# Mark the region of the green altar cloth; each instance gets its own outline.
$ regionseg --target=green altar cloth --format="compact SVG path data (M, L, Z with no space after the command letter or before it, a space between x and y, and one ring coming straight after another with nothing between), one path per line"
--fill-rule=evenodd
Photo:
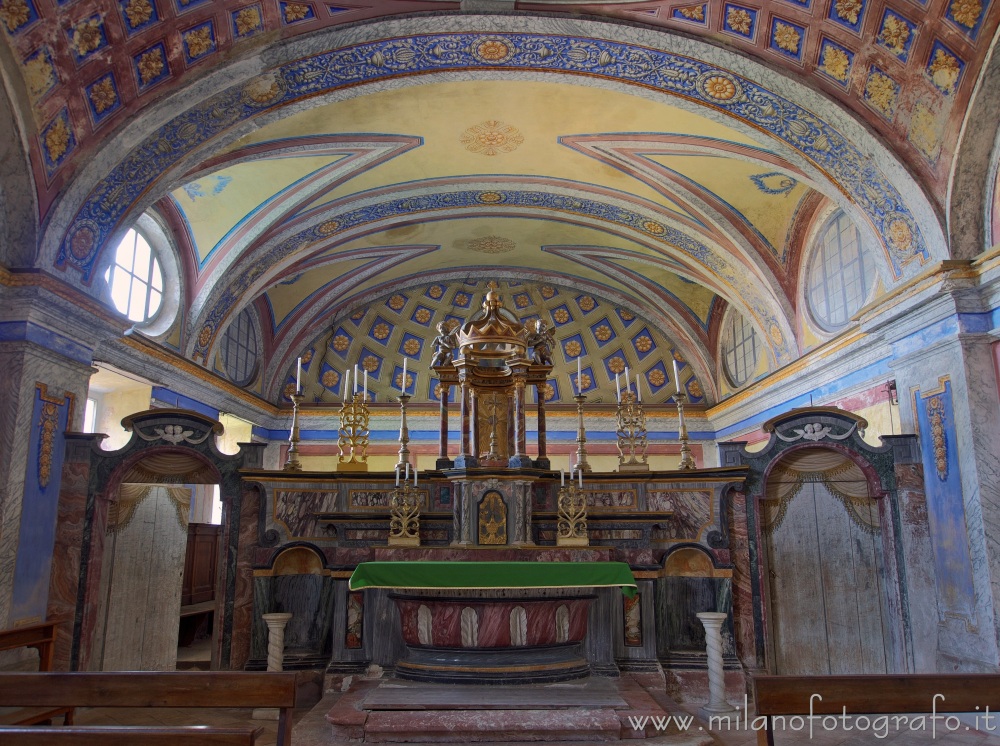
M381 561L360 563L349 580L350 591L368 588L414 589L499 589L601 587L618 586L627 597L635 596L637 586L629 565L623 562L529 562L433 561Z

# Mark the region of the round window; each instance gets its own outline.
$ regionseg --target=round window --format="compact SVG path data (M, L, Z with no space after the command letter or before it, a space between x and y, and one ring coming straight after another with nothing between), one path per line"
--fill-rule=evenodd
M808 268L806 298L810 312L820 327L827 331L836 331L846 326L852 317L865 303L875 282L876 275L873 258L862 244L859 231L842 211L838 211L825 225L816 242Z
M732 312L725 323L722 342L723 360L723 367L730 384L735 387L739 387L745 384L753 374L757 367L758 355L758 340L753 326L740 313Z
M118 311L126 315L132 322L144 322L154 317L160 308L163 297L163 277L158 259L144 236L134 229L130 229L117 248L114 265L107 270L105 278L109 285L112 302Z
M257 373L258 352L257 337L250 310L245 308L226 329L222 340L221 351L226 372L230 379L238 386L246 386L253 380Z

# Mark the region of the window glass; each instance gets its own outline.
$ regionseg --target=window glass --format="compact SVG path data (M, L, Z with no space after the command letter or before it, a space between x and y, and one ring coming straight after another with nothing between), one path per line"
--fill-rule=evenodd
M222 354L224 366L227 374L234 383L240 386L246 386L252 381L256 374L258 358L258 349L256 333L251 314L250 309L244 309L226 329L222 342Z
M846 326L854 314L864 305L874 284L876 274L872 257L862 244L858 230L842 211L838 211L826 224L820 234L814 247L808 273L806 295L809 309L815 321L826 331L835 331Z
M732 312L726 321L723 333L723 367L731 385L738 387L746 383L756 370L758 358L758 342L754 328L740 313Z
M109 284L112 301L116 309L127 316L131 321L140 322L146 321L155 316L162 303L163 278L159 262L145 238L136 230L130 229L117 248L114 265L106 272L105 277Z

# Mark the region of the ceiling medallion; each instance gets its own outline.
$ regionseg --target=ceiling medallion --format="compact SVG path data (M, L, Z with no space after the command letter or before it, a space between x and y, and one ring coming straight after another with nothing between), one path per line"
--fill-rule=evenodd
M469 250L486 254L494 254L507 253L513 251L516 247L515 242L509 239L497 236L488 236L469 241L467 245Z
M508 61L514 56L516 49L504 38L489 35L474 42L470 50L472 55L481 62L489 64L500 64Z
M469 128L462 134L460 139L469 151L489 156L493 156L502 152L507 153L512 152L524 142L524 138L517 128L497 120L489 120Z

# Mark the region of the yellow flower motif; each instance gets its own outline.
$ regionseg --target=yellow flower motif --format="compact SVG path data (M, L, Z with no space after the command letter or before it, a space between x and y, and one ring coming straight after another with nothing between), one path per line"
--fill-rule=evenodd
M666 380L665 375L660 369L653 369L647 376L647 380L652 386L657 387L663 386Z
M824 49L822 69L833 78L844 82L848 79L850 64L850 60L846 52L842 49L828 44Z
M586 373L582 373L579 377L579 388L585 390L591 387L592 381L591 376Z
M234 21L237 32L237 36L244 36L260 28L261 24L261 17L258 7L248 7L240 10L237 14Z
M525 308L530 304L530 300L528 296L524 295L516 295L515 298L515 305L519 308Z
M441 399L445 391L445 387L439 383L434 386L434 393L437 398ZM397 376L397 381L399 380L399 376Z
M398 389L401 387L402 379L402 373L401 371L395 375L394 382L394 387ZM406 378L406 383L404 388L409 389L412 385L414 380L412 375L407 371ZM440 398L440 393L438 395Z
M955 21L969 28L974 28L982 12L982 4L980 0L955 0L950 7L951 14Z
M554 296L556 292L554 288L547 285L545 285L540 288L541 295L546 299L550 299Z
M384 323L378 323L374 328L372 333L375 338L381 341L386 339L390 333L390 329L388 325Z
M357 321L361 319L365 316L366 311L363 309L359 309L352 314L350 318L353 320Z
M666 231L663 225L657 222L650 220L642 222L642 228L647 232L654 235L663 235Z
M372 373L377 370L379 366L379 362L378 358L372 355L368 355L362 360L361 365L364 370L370 373Z
M289 3L285 5L285 20L290 23L296 21L301 20L307 17L310 10L310 6L300 3Z
M403 351L408 355L416 355L420 350L420 343L418 339L410 338L404 342Z
M47 131L45 135L45 144L51 163L57 163L68 150L71 133L65 119L59 117Z
M348 336L340 334L335 336L332 343L334 349L339 352L345 351L348 347L350 342Z
M731 30L744 35L749 35L752 25L752 17L749 12L743 9L729 7L727 15L726 24Z
M388 302L388 306L393 310L398 312L400 310L404 307L406 300L402 295L396 294L391 296Z
M117 101L117 95L112 80L109 76L98 82L90 89L89 96L96 112L99 114L104 112L113 106Z
M905 46L910 36L910 27L901 19L892 15L887 15L880 33L879 38L885 46L898 56L904 54L905 50Z
M133 28L140 26L150 20L154 11L149 0L131 0L123 10L129 21L129 25Z
M956 85L961 69L956 58L939 48L935 52L935 56L928 68L934 83L938 88L947 93L951 93Z
M428 292L430 296L434 299L439 299L443 296L444 290L443 286L435 285L430 288Z
M492 192L484 192L479 195L478 198L481 203L492 204L502 202L504 199L503 195L497 192L490 191Z
M421 308L416 311L414 318L420 323L425 324L429 321L431 317L431 313L428 309Z
M9 31L12 33L29 21L30 15L30 10L25 0L2 0L0 3L0 18L2 18Z
M559 324L565 323L569 320L570 316L566 309L560 308L554 312L553 316L556 322L561 323Z
M199 346L206 347L211 340L214 331L212 326L206 325L199 334L198 340Z
M46 53L42 52L35 55L24 63L24 78L30 94L36 99L48 92L55 82L55 72L50 59Z
M681 363L685 362L685 358L682 355L678 350L674 350L672 354L673 359L677 360L680 364Z
M260 75L246 84L243 91L244 95L254 102L260 104L264 104L273 100L281 94L282 89L277 79L272 74ZM329 221L335 225L335 221Z
M620 357L613 357L608 363L608 368L612 373L617 374L624 372L626 365L624 359Z
M292 395L296 394L296 388L295 383L290 382L285 385L283 391L284 397L290 399Z
M653 345L652 339L644 334L636 339L635 344L638 351L644 353L649 351Z
M888 230L888 237L889 241L897 250L904 251L909 250L912 245L912 231L905 221L901 219L895 219L890 224Z
M592 310L596 307L596 302L593 297L589 296L584 296L579 299L579 305L581 309L588 312Z
M732 99L736 93L736 88L732 80L724 76L714 76L705 81L703 88L706 95L717 100L723 101ZM662 226L658 226L661 228L660 233L663 233Z
M465 293L460 293L455 294L454 300L455 304L461 306L467 306L471 299L469 295Z
M517 128L497 120L488 120L482 123L468 128L462 135L460 140L470 152L493 156L501 152L508 153L514 151L525 140Z
M630 321L634 319L635 315L631 312L624 309L620 309L619 312L620 317L625 321Z
M331 369L324 372L321 378L321 382L324 387L330 389L334 388L339 383L340 377L337 371Z
M188 54L191 59L196 59L206 54L212 50L213 46L213 41L210 26L202 26L186 33L183 38L188 50Z
M569 357L575 357L579 356L582 351L582 346L577 340L571 340L566 343L564 348L566 353Z
M923 102L918 102L915 106L909 125L908 138L927 158L934 159L937 155L940 147L941 131L942 124L931 108Z
M310 349L304 353L301 357L304 364L308 364L312 359L314 351Z
M88 19L78 24L74 29L72 40L72 45L77 52L78 56L82 57L97 49L100 45L101 39L101 25L99 19Z
M889 117L894 111L896 105L897 91L894 81L883 73L874 72L869 76L865 89L866 97L871 103Z
M542 394L545 401L550 401L554 397L555 393L554 387L551 384L547 383L542 386Z
M688 391L692 397L702 397L704 393L702 388L700 384L697 380L692 379L687 386Z
M837 0L835 7L837 13L840 18L847 21L853 25L857 23L862 6L862 0Z
M604 342L611 338L612 334L611 328L607 325L602 324L595 331L595 338L599 341Z
M498 39L489 39L480 43L476 50L480 58L486 61L496 62L508 57L511 51L510 47L504 42Z
M157 47L146 52L140 57L138 64L138 70L141 83L145 86L157 78L162 72L164 68L164 62L161 48Z
M775 24L774 41L778 47L793 54L798 53L801 36L795 28L779 21Z
M705 17L704 10L704 6L692 6L678 9L681 15L690 20L700 21L704 21Z

